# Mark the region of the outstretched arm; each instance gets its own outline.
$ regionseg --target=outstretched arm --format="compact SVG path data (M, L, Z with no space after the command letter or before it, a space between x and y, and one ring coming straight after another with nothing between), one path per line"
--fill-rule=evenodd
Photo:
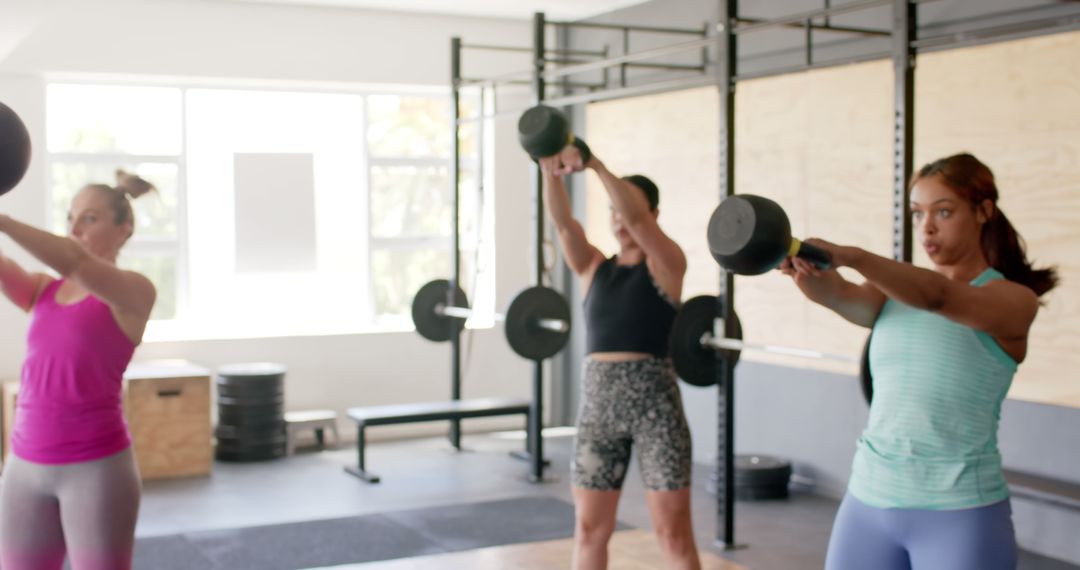
M795 284L808 299L833 311L853 324L868 328L872 327L886 299L884 294L868 281L861 284L852 283L834 270L821 271L807 261L797 258L787 258L779 268L783 273L792 277Z
M8 299L23 311L30 312L39 294L52 279L43 273L32 273L28 272L13 260L0 253L0 288Z
M555 225L564 256L570 269L580 277L589 276L604 258L599 249L589 242L583 227L573 216L568 195L560 173L562 167L557 156L540 159L539 163L542 170L544 181L544 199L548 215Z
M687 268L687 260L680 246L661 229L644 193L632 183L617 176L607 169L606 165L594 156L587 165L597 173L607 192L613 208L619 213L627 230L649 259L657 281L675 280L680 285L676 288L681 290L681 283Z
M102 300L120 314L140 318L144 321L148 318L156 297L154 286L146 277L135 272L122 270L88 252L70 238L62 237L20 222L4 215L0 215L0 230L36 258L66 278L71 279ZM19 298L25 299L25 292Z
M886 296L904 304L937 313L951 320L985 332L996 338L1004 340L1025 340L1038 309L1038 297L1033 291L1021 284L1002 279L979 286L953 279L934 271L876 255L856 247L839 246L820 240L812 240L813 244L831 251L835 266L849 266L860 273Z

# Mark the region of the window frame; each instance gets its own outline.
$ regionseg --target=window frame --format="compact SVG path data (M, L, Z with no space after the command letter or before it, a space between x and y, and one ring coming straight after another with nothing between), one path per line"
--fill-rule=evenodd
M176 194L177 237L142 236L137 232L125 246L122 256L165 255L174 259L176 268L175 313L171 319L156 319L150 322L162 328L161 338L148 338L148 342L171 340L195 340L215 338L207 323L196 322L190 315L192 277L190 269L188 182L189 93L192 89L261 92L358 95L362 101L362 128L366 140L370 129L369 102L375 96L422 97L451 102L451 94L447 88L431 86L367 86L302 82L233 82L213 80L178 80L171 78L142 77L138 79L56 75L45 78L46 123L49 119L47 96L48 88L54 85L127 87L132 88L161 87L179 90L180 147L178 155L158 155L115 152L47 152L47 190L44 194L46 215L50 225L55 214L51 203L55 181L53 173L54 166L64 164L106 164L110 166L146 162L177 165ZM368 224L357 246L361 246L360 260L366 271L367 306L363 316L366 322L357 325L355 333L400 331L402 327L395 313L380 313L376 301L376 287L373 260L375 251L407 251L444 248L451 255L452 235L438 235L387 237L373 236L372 173L374 168L393 166L452 168L453 155L425 157L373 156L369 141L363 145L363 155L357 158L357 164L365 169L361 201L366 211L361 213ZM458 156L461 169L478 168L481 162L477 156ZM476 200L476 218L494 226L495 220L483 215L484 201ZM477 191L461 185L457 192ZM308 336L272 333L265 336ZM260 335L244 335L239 338L252 338ZM492 242L482 247L495 249ZM484 174L477 172L478 182ZM495 279L492 268L489 278ZM486 230L477 227L481 235Z

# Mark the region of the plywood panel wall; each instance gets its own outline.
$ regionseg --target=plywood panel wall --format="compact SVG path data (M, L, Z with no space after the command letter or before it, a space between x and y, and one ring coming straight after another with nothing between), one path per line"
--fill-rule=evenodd
M1009 396L1020 399L1080 407L1080 33L1070 33L928 55L919 59L916 106L916 155L918 164L960 151L970 151L993 168L1001 195L1000 206L1027 242L1029 257L1040 263L1058 265L1062 287L1049 293L1032 329L1028 357L1020 368ZM927 266L925 254L919 250L916 262Z
M702 293L715 294L719 281L717 267L710 255L704 238L709 214L718 201L719 170L716 163L719 150L717 95L715 89L705 88L666 94L661 96L627 99L589 106L587 116L587 140L597 156L615 173L623 176L636 173L645 174L660 188L659 223L683 248L689 261L688 273L684 282L684 299ZM610 256L618 247L609 227L609 200L596 175L588 172L586 190L588 194L588 217L587 230L590 240Z
M972 151L995 169L1002 192L1002 207L1025 238L1032 258L1059 266L1064 285L1049 295L1033 330L1030 355L1017 377L1011 397L1080 407L1080 318L1080 147L1080 36L1074 33L925 55L918 62L916 110L916 163L961 151ZM817 236L891 256L892 222L892 74L890 62L882 61L739 83L737 92L736 191L759 194L779 201L788 212L796 237ZM718 197L718 94L711 88L594 104L587 111L588 141L616 173L640 172L653 178L661 188L661 225L685 248L690 262L683 298L717 291L717 270L705 244L705 226ZM776 273L737 279L737 305L748 339L857 355L867 332L804 300L785 276ZM601 185L589 177L587 232L607 252L615 251L608 227L608 203ZM854 365L746 353L743 358L852 373ZM920 251L915 262L928 265Z

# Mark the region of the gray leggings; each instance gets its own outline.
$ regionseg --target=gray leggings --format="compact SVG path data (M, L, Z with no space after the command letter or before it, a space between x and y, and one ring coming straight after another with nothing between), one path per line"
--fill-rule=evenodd
M0 480L0 566L5 570L60 570L66 554L70 557L72 570L127 570L131 568L134 533L140 501L141 483L130 449L99 460L63 465L46 465L29 462L10 455Z

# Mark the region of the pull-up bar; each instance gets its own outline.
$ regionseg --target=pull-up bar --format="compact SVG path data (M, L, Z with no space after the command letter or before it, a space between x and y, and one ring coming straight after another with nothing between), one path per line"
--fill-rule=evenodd
M704 35L704 31L701 29L646 26L589 22L553 21L547 21L547 25L552 25L564 27L577 28L604 29L618 31L629 31L649 33L668 34L693 35L700 36Z
M503 51L523 53L533 53L533 48L522 46L505 46L482 44L466 44L462 43L462 49L471 49L491 51ZM547 53L563 55L594 56L601 57L607 54L603 51L578 50L568 49L547 49Z
M809 27L814 30L829 32L857 34L862 35L886 37L891 37L891 31L847 26L839 26L831 24L817 24L810 22ZM768 20L760 18L740 17L738 21L740 25L761 24L768 22ZM782 24L783 27L797 28L800 29L807 27L807 21L800 23L794 23ZM741 28L737 27L736 32Z
M801 28L801 23L814 18L831 16L853 12L869 8L891 5L894 0L860 0L841 5L812 10L779 18L765 20L750 24L736 26L732 31L739 34L794 24L799 24Z
M545 79L554 79L568 75L611 68L620 64L676 54L693 50L715 46L717 41L710 37L689 41L613 57L598 61L578 65L568 66L542 73ZM701 66L693 66L696 70Z
M839 15L877 7L887 6L893 4L893 0L859 0L840 5L828 6L823 8L790 15L779 18L759 20L748 24L739 24L732 31L737 34L752 32L778 27L805 27L805 23L812 19ZM891 36L889 32L857 28L844 29L827 24L822 29L872 35ZM914 3L919 4L933 2L938 0L909 0ZM738 17L739 22L749 22L752 18Z

